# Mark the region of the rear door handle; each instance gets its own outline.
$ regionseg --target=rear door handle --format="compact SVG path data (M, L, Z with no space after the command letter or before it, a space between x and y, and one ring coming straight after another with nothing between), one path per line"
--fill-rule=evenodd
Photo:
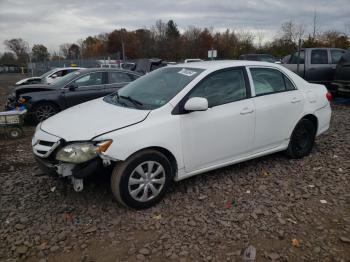
M291 103L297 103L301 101L302 100L296 97L294 97L291 101Z
M248 107L244 108L243 108L240 113L242 115L249 114L254 112L254 109L250 108L246 108Z

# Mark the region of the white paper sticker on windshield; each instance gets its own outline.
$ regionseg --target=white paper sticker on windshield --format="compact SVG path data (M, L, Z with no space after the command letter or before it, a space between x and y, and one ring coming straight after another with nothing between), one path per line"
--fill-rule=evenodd
M197 72L187 69L184 68L182 69L177 73L182 74L188 76L192 76L196 74Z

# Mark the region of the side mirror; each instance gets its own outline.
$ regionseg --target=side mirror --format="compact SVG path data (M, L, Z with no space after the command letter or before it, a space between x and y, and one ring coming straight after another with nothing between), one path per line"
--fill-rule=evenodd
M73 84L70 84L68 88L69 88L70 91L75 91L75 90L78 86L76 84L72 83Z
M187 111L206 111L208 108L208 101L206 98L198 97L195 97L191 98L185 103L184 108Z
M53 74L52 76L51 74L51 78L55 79L56 77L57 79L57 75L55 74Z

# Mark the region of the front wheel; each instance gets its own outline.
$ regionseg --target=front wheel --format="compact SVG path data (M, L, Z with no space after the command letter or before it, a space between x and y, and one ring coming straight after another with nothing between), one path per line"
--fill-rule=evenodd
M134 155L124 162L116 166L112 172L111 185L112 193L119 203L132 208L139 209L149 208L157 203L162 199L168 188L173 178L171 165L168 159L160 152L153 150L145 150Z
M58 107L55 105L49 102L44 102L39 104L34 107L32 112L33 116L35 122L38 123L58 113L59 111Z
M316 132L316 128L313 122L307 119L302 119L296 126L293 132L290 140L289 145L286 151L287 155L292 158L298 159L303 157L309 155L313 147L315 139Z

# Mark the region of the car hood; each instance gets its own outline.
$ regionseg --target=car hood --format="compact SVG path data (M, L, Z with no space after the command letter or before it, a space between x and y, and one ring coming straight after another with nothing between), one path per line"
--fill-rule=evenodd
M42 122L41 129L46 132L62 138L67 141L88 141L99 135L118 129L135 124L144 120L150 112L149 110L140 110L122 107L105 102L102 97L70 108L59 113Z
M26 78L19 81L14 84L16 85L20 85L30 80L39 80L42 78L38 77L28 77L30 78Z
M32 84L30 85L25 85L16 87L14 90L16 93L16 95L20 95L20 94L36 92L42 91L46 91L55 90L55 89L52 85L44 84Z

